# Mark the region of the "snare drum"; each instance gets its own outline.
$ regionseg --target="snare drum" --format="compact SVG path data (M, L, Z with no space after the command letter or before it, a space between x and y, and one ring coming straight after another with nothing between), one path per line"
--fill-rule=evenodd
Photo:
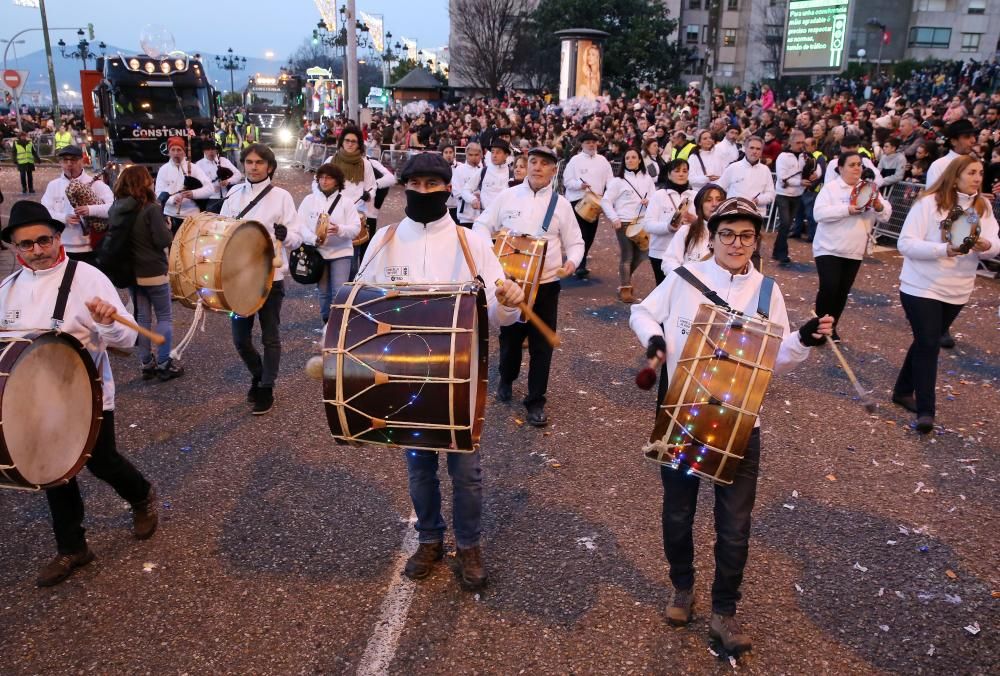
M79 472L88 460L96 442L102 419L103 402L101 378L89 353L79 341L70 334L53 331L36 331L17 338L0 336L0 487L31 490L39 490L65 484Z
M588 222L596 222L602 210L601 205L601 198L590 190L586 190L584 196L577 203L575 207L575 212L584 220Z
M524 293L525 301L529 307L533 306L535 300L547 250L547 243L544 238L525 235L516 235L506 230L502 230L497 235L493 245L493 249L504 270L506 276L516 282Z
M249 220L242 221L209 213L201 213L185 219L174 239L170 250L169 273L172 295L187 307L194 308L200 299L207 309L223 312L232 312L241 316L251 316L262 307L268 296L273 282L275 249L269 233L260 222Z
M478 447L484 419L488 371L488 322L484 290L479 284L401 285L377 285L350 283L343 285L334 299L326 329L323 352L324 400L330 430L338 443L378 445L437 451L474 452Z
M949 215L947 219L940 224L942 241L948 243L963 254L969 253L978 240L981 233L981 227L980 218L974 207L963 210L957 205Z
M781 326L759 318L745 316L714 305L702 304L697 312L681 355L660 408L650 441L643 449L647 459L676 467L723 485L731 484L756 422L771 376L783 335Z
M877 186L872 182L864 180L860 180L852 189L850 197L850 205L863 211L872 208L877 195Z
M649 236L642 226L641 218L634 221L623 221L622 226L625 230L625 235L636 244L641 251L648 251L649 247Z

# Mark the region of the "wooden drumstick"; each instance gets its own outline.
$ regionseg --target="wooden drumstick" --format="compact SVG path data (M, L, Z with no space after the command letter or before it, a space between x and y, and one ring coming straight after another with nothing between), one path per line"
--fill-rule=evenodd
M111 317L111 319L125 326L134 330L151 341L154 345L160 345L164 343L166 339L162 334L157 333L139 325L134 322L115 313Z
M827 344L832 348L834 353L855 389L863 406L868 413L876 413L876 405L870 400L868 392L862 386L837 345L833 340L832 336L824 334ZM815 318L816 313L812 313Z
M552 348L558 348L561 344L561 340L553 330L528 307L527 303L522 301L518 307L525 319L531 323L536 328L546 341ZM498 288L502 287L504 280L497 280L496 284Z

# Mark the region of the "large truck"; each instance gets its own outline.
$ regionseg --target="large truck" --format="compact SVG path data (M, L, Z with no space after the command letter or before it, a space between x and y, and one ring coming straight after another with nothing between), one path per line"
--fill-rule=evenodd
M265 143L272 145L286 146L294 144L300 129L304 112L303 89L303 78L283 72L279 77L265 76L258 73L250 78L243 98L248 117L260 130L261 140Z
M200 144L197 137L204 133L213 134L218 102L215 90L211 87L200 58L176 52L158 59L147 56L110 56L97 59L97 71L81 71L81 91L83 95L85 120L100 164L110 162L119 166L137 164L148 166L153 172L167 161L167 140L173 136L188 137L194 160L200 158Z

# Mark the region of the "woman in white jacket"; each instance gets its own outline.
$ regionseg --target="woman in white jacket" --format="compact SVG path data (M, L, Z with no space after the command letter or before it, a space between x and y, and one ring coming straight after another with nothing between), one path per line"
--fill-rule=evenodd
M665 273L683 264L702 260L711 254L710 238L706 224L717 208L727 197L726 192L719 185L709 184L700 189L695 196L693 202L694 212L697 216L689 224L681 226L671 241L662 263Z
M989 202L980 192L983 180L983 164L970 155L955 158L934 186L918 198L909 211L898 241L898 249L904 258L900 279L900 299L914 336L893 390L892 401L917 414L916 428L919 433L929 433L934 427L936 374L940 340L971 296L979 261L995 257L1000 251L998 225ZM941 222L976 217L980 220L981 234L973 247L965 254L952 243L944 240Z
M327 322L333 298L337 291L350 277L354 249L352 241L360 231L361 225L357 211L344 190L344 175L340 168L330 164L323 164L316 171L317 188L304 198L298 210L298 215L304 229L303 238L306 243L316 246L326 263L323 276L317 284L320 294L320 307L323 324ZM325 230L320 225L325 216L327 223Z
M856 207L851 204L851 193L860 182L863 167L861 154L847 151L839 156L836 170L838 177L824 184L814 203L814 218L817 224L813 242L813 253L819 278L819 285L814 310L819 317L828 314L835 318L834 341L840 342L837 327L865 253L875 221L886 224L892 215L891 205L882 199L877 190L871 207Z
M654 181L647 173L638 151L634 148L626 151L623 164L614 178L609 181L601 201L602 209L614 228L620 249L618 298L623 302L629 304L638 301L633 292L631 277L647 255L636 243L626 236L625 232L628 225L642 218L646 212L655 189Z
M688 201L687 213L683 214L678 227L697 220L693 204L696 191L690 189L688 181L689 167L687 160L675 159L667 164L666 188L656 191L644 217L643 227L650 236L649 255L657 285L664 280L665 274L663 261L677 230L672 224L673 217L684 200Z

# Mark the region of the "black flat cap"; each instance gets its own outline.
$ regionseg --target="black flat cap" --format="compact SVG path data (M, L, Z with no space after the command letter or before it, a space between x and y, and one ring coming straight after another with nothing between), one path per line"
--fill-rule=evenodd
M496 136L493 140L491 140L487 148L491 150L495 148L501 149L508 154L511 154L512 150L510 144L505 140Z
M558 156L553 149L543 146L537 146L530 149L527 153L528 156L536 155L548 159L554 163L558 163Z
M451 183L452 171L447 161L439 154L431 153L421 153L413 156L408 160L399 177L404 183L414 176L434 176L440 178L446 183Z
M69 145L62 148L57 154L60 157L67 157L82 158L83 154L82 150L77 146L73 145Z

